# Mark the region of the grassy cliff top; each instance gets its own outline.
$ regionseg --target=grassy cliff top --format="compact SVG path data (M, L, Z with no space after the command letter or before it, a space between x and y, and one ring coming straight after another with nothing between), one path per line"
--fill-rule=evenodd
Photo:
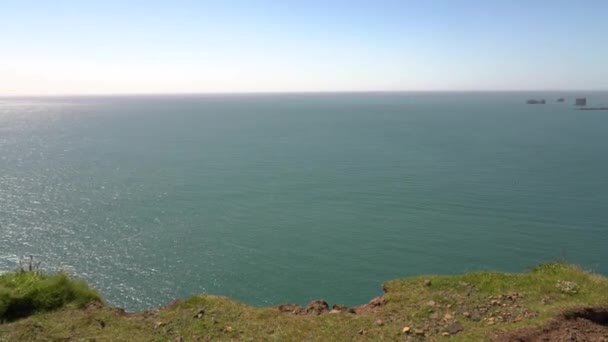
M0 276L0 304L10 308L11 302L24 296L48 298L41 302L30 301L28 312L14 317L0 316L6 321L0 325L0 341L72 340L93 341L196 341L219 340L258 341L274 340L278 341L425 340L512 340L512 331L526 331L532 336L548 329L533 330L558 317L575 320L586 319L598 333L608 337L608 314L582 314L581 308L599 308L608 306L608 279L565 263L553 263L539 266L527 273L518 274L482 272L451 276L422 276L388 281L382 286L386 294L358 307L346 308L336 304L332 310L324 301L315 301L306 307L287 305L276 307L252 307L221 296L203 295L176 302L162 308L136 313L126 313L120 309L104 306L93 291L80 283L65 279L59 280L53 276L6 274ZM52 282L60 283L62 289L50 296L42 295L50 291ZM27 285L27 290L18 290L20 281ZM58 297L62 298L61 303L48 299ZM50 301L52 305L35 306ZM46 282L44 286L35 283Z

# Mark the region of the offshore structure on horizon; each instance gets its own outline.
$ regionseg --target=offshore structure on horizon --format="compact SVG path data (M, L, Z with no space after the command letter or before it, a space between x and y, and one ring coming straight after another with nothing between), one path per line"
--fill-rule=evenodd
M584 98L576 98L575 103L576 106L586 106L587 102L586 98L582 97Z

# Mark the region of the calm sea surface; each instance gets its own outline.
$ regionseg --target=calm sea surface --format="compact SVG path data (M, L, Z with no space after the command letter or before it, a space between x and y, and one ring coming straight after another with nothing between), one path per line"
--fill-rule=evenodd
M291 302L303 304L316 297L353 306L381 293L381 281L424 273L456 273L474 270L521 271L537 263L563 258L608 275L608 111L573 111L574 93L381 93L377 94L335 94L33 98L0 98L0 270L14 270L21 255L38 255L45 269L62 269L94 283L109 303L137 311L197 293L220 293L250 304L263 305ZM587 93L589 104L608 105L608 93ZM525 105L525 99L546 97L547 105ZM554 103L561 96L566 97L566 104Z

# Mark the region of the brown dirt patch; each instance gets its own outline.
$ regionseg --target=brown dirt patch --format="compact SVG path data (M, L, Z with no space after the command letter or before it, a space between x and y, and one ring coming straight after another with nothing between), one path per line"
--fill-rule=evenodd
M608 342L608 307L597 307L595 308L582 308L566 311L544 326L539 328L528 328L512 333L504 333L496 335L492 340L497 342L510 341L526 342L547 341L599 341Z

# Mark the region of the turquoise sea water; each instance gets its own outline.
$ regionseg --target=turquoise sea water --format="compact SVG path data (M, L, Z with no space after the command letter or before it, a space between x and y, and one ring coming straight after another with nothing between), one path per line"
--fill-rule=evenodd
M47 269L62 269L91 281L111 304L138 310L166 303L173 299L203 292L224 294L250 304L304 303L316 298L350 305L362 303L380 293L382 280L424 273L455 273L474 270L521 271L534 264L562 257L608 275L608 111L574 111L572 93L365 93L349 94L240 95L41 98L0 98L0 270L15 269L19 256L37 254ZM590 104L608 104L608 93L586 93ZM525 99L546 97L547 105L525 105ZM566 97L566 104L553 103L560 96Z

